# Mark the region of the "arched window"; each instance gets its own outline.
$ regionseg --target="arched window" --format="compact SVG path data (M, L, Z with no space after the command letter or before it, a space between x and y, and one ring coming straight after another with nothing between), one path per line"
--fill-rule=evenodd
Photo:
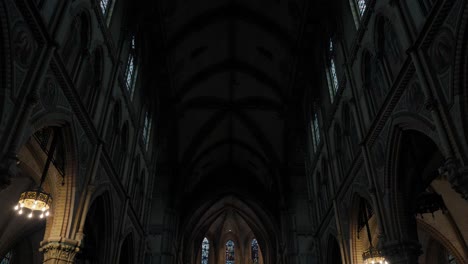
M152 122L151 117L149 111L146 111L145 116L143 129L142 134L144 144L146 149L148 149L148 147L150 139L151 130Z
M0 261L0 264L7 264L11 263L12 253L10 250Z
M339 85L336 68L335 58L336 56L335 47L332 39L329 40L328 59L328 67L327 74L329 93L331 102L333 102L339 87Z
M318 107L314 105L313 110L314 111L312 115L311 124L311 135L312 139L313 153L317 152L321 140L320 135L319 123L318 116Z
M139 216L140 215L141 217L142 213L142 209L144 208L145 203L144 198L146 194L146 188L145 188L147 184L146 181L146 175L144 171L141 172L137 185L138 183L138 191L136 199L137 204L136 207Z
M360 17L362 17L365 12L367 8L367 0L355 0L357 9Z
M131 99L133 96L134 88L136 77L136 52L135 37L136 36L132 35L130 43L130 47L128 55L127 63L125 73L125 78L127 90L129 92Z
M100 5L101 11L104 16L105 17L106 17L110 8L111 2L111 0L100 0Z
M210 247L208 239L205 237L202 242L201 262L201 264L208 264L209 254L209 247Z
M257 264L259 263L259 248L258 241L254 238L251 243L251 255L252 263Z
M114 153L114 149L117 148L118 142L118 136L120 132L120 117L121 113L120 109L120 105L117 103L114 107L112 114L110 118L107 130L106 141L110 154Z
M119 176L122 176L123 171L125 167L125 163L127 155L128 149L128 142L129 132L128 125L129 124L125 123L122 128L121 131L118 146L115 146L115 148L113 153L113 157L114 163L116 167L118 170Z
M62 55L63 61L69 73L73 76L77 69L80 62L85 55L88 42L89 38L89 23L87 15L84 13L80 13L79 15L75 16L67 32L66 42L63 44Z
M226 264L234 264L235 262L235 245L233 241L232 240L228 240L226 244Z

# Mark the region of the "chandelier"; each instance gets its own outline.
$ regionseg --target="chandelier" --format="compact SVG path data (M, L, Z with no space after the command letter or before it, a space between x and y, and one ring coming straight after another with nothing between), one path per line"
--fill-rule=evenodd
M40 219L48 217L50 214L50 210L52 202L52 196L48 193L43 190L42 186L47 176L49 168L53 158L55 151L58 137L57 130L58 129L54 129L53 137L51 145L49 151L47 151L47 159L44 167L39 186L35 189L26 191L21 194L18 203L13 209L20 215L27 213L27 218L32 218L36 215L38 215Z
M423 192L416 196L415 203L415 214L418 215L418 214L423 218L423 214L430 213L431 213L434 218L434 212L441 210L444 215L447 211L447 207L446 207L444 202L442 196L435 192L423 191L425 192Z
M363 253L363 258L364 264L388 264L388 263L384 257L382 255L380 251L372 247L371 246L368 250Z
M372 240L371 231L369 225L369 221L372 215L372 209L366 204L368 203L364 203L362 207L361 205L360 212L360 216L364 223L366 228L368 240L370 245L369 249L364 252L362 256L364 264L389 264L385 258L380 251L373 247ZM368 212L371 211L370 213Z

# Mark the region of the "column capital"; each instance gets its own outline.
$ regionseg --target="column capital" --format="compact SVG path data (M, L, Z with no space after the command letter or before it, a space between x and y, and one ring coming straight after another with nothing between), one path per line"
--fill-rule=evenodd
M44 253L44 263L49 264L65 264L74 263L75 257L79 251L79 247L80 241L64 238L60 238L56 239L54 238L45 240L40 243L41 247L40 247L39 251Z

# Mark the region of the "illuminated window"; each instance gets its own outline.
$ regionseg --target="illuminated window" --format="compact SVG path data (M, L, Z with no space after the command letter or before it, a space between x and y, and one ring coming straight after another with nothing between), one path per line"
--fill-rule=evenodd
M356 0L356 4L358 11L360 17L363 17L361 16L365 13L367 6L367 0Z
M235 262L235 245L233 241L232 240L228 240L226 244L226 264L234 264Z
M125 73L125 78L127 90L132 98L133 95L134 88L136 77L136 63L135 65L136 53L135 38L133 35L131 39L131 44L128 56L126 68Z
M451 264L457 264L455 257L451 254L448 254L448 263Z
M201 264L208 264L209 254L209 242L207 238L205 237L202 242L202 247L201 260Z
M147 111L145 115L143 130L142 134L143 140L144 143L146 148L148 148L149 142L150 141L151 127L152 124L150 115L148 111Z
M314 153L317 151L320 143L320 133L318 115L316 111L315 113L313 113L311 122L311 126L312 142Z
M0 260L0 264L7 264L11 263L12 253L11 251L9 252Z
M251 255L252 263L254 264L258 264L259 262L259 248L258 241L255 239L253 239L251 243Z
M335 49L333 41L330 38L329 42L328 59L328 70L327 74L329 90L330 98L331 102L333 102L335 96L338 90L339 86L339 85L336 68L335 57Z
M107 16L111 1L112 0L100 0L100 5L101 11L104 16Z

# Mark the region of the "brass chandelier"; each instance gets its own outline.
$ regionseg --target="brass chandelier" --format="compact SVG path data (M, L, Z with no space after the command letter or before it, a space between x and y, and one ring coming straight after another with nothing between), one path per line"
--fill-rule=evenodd
M48 171L54 155L58 139L57 129L54 129L53 137L51 145L49 151L47 151L47 159L40 180L40 184L37 188L33 190L29 190L21 193L18 203L14 208L15 212L16 210L19 216L26 212L28 218L33 218L36 214L41 219L45 218L49 216L52 202L52 196L48 193L43 190L42 186L47 177Z
M374 247L372 243L372 238L369 223L368 224L370 217L368 214L368 208L367 204L364 204L364 208L361 209L362 216L365 221L364 220L367 233L368 240L370 245L369 249L364 252L362 256L364 264L389 264L385 258L382 254L381 251L375 248Z

